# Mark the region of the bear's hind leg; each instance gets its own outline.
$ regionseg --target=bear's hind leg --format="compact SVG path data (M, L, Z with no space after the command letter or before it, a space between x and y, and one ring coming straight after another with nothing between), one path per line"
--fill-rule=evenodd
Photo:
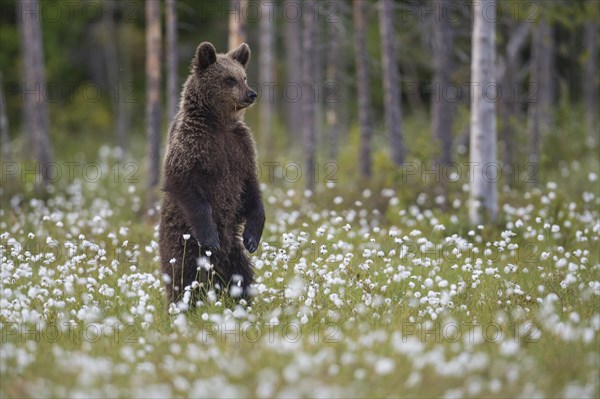
M198 259L199 253L198 244L192 239L188 239L186 243L182 238L181 246L176 256L174 257L175 261L173 264L169 265L172 279L167 288L170 300L173 304L182 300L185 288L192 285L193 281L197 280L200 273L198 270Z
M230 275L228 277L229 288L228 293L235 298L242 298L247 300L251 297L249 287L254 281L254 275L251 263L240 241L239 243L234 244L230 251L228 259Z

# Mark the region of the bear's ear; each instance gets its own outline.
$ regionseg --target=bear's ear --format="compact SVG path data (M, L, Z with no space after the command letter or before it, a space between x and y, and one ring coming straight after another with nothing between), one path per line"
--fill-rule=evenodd
M198 71L204 70L205 69L212 64L216 62L216 49L211 43L207 42L203 42L197 47L195 60L194 61L194 65Z
M227 55L233 59L237 61L245 68L250 58L250 50L249 46L245 43L243 43L235 49L230 51Z

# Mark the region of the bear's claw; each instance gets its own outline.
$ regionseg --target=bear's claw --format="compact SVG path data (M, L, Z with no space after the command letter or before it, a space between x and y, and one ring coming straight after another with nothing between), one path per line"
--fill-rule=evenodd
M249 235L245 235L244 238L244 245L247 250L251 253L253 253L257 250L258 246L258 244L257 240L253 237Z
M206 253L208 251L212 252L213 253L218 250L220 249L220 245L218 233L203 242L200 241L198 242L200 246L202 251Z

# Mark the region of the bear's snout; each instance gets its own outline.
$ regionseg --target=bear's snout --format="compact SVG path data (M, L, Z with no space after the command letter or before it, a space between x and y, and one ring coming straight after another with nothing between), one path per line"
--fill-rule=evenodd
M249 102L253 103L257 97L257 93L256 92L252 90L248 90L246 94L246 97Z

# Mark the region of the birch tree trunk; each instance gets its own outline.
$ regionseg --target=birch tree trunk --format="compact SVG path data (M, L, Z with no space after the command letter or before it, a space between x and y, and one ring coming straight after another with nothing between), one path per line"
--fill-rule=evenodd
M247 42L246 21L245 17L248 5L248 0L230 0L229 28L228 45L230 50L234 49L243 43Z
M597 5L594 20L586 22L584 29L584 44L586 53L584 66L583 81L585 119L586 129L588 133L588 137L592 143L597 143L599 138L598 125L598 34Z
M20 6L27 10L36 10L36 12L22 12L19 25L22 43L24 72L23 79L28 89L35 88L35 94L28 93L25 97L24 111L26 135L30 141L37 163L37 167L41 174L44 185L49 184L49 177L45 172L48 166L52 161L52 154L51 141L49 135L49 124L47 103L41 94L46 86L45 75L45 67L42 40L40 4L37 0L20 1Z
M304 176L306 180L306 189L311 191L314 189L316 138L315 113L314 91L313 87L314 71L314 59L312 56L314 49L314 17L311 2L305 2L303 9L303 30L302 39L303 45L302 68L302 135L304 140L305 152L305 161Z
M132 44L130 42L132 35L130 24L122 23L117 24L118 50L118 57L120 65L118 76L118 97L117 95L118 103L116 119L116 126L117 146L121 149L120 156L122 161L129 148L129 132L131 124L133 103L137 101L132 94L136 89L132 79L133 60L130 48Z
M329 159L334 161L338 159L339 147L340 121L339 111L341 82L339 70L341 62L342 53L340 50L340 42L342 39L341 30L341 25L340 0L333 0L330 3L336 12L337 22L326 24L327 33L326 70L326 84L324 91L326 106L326 123L328 131L329 141Z
M313 19L312 28L312 40L313 46L311 58L312 58L312 83L313 87L311 91L311 96L313 96L313 106L315 130L315 135L317 140L321 137L320 133L322 125L324 96L323 91L323 84L325 73L325 58L324 53L326 46L322 39L324 26L323 22L327 17L321 14L323 8L329 3L321 2L313 2L309 0L310 6L310 12Z
M382 51L383 80L386 129L388 133L391 154L391 158L395 164L400 165L404 162L405 151L403 141L401 101L400 82L397 63L395 43L396 41L393 20L394 15L392 5L392 0L380 0L379 5L379 17Z
M260 4L261 10L261 15L259 25L259 45L260 51L258 59L259 63L259 81L261 85L260 121L261 133L261 137L266 149L267 154L272 154L272 125L274 100L271 89L275 83L274 64L274 48L273 44L275 23L273 2L268 0L261 0Z
M510 27L510 31L503 59L499 60L498 64L500 71L498 71L501 81L502 95L500 99L498 112L500 116L501 125L500 132L501 138L504 143L503 170L505 181L509 184L513 179L513 172L512 167L514 159L514 154L516 150L514 146L514 133L518 125L517 121L521 118L521 107L522 101L520 96L515 95L515 91L520 91L521 84L520 71L522 67L522 61L520 58L520 53L527 41L530 29L530 24L516 21Z
M434 78L434 94L431 101L433 136L434 140L437 141L441 148L438 160L441 166L448 165L452 162L452 128L455 105L451 97L452 92L448 90L453 78L451 78L454 68L453 56L454 36L453 28L447 14L444 8L445 2L441 1L435 8L435 19L433 22L433 56Z
M542 13L539 17L538 25L534 28L532 48L531 75L531 83L537 95L533 99L528 110L530 137L530 162L539 163L539 157L540 137L547 133L552 123L552 104L554 97L555 88L554 79L554 41L551 27Z
M496 110L495 103L496 99L495 64L495 25L496 15L495 0L482 0L474 3L474 21L472 41L472 63L471 67L472 81L479 86L474 86L471 112L470 143L470 158L473 174L470 178L470 203L469 212L470 222L475 225L495 221L498 213L497 194L497 185L498 171L496 159Z
M113 90L114 95L111 100L113 123L116 144L119 149L118 157L122 160L127 148L127 124L124 123L124 119L125 95L126 91L124 87L126 81L120 79L120 70L124 70L123 62L118 51L119 39L119 27L115 22L115 15L114 4L108 0L103 0L102 4L103 8L102 18L97 33L97 39L101 46L106 77L106 89Z
M364 7L365 2L361 0L353 0L355 54L357 73L357 86L358 108L361 140L360 141L359 166L361 175L368 178L371 174L371 151L372 125L370 105L370 91L368 67L368 57L366 45L366 24Z
M166 49L167 99L167 115L168 121L172 121L178 110L179 91L178 78L178 57L177 34L177 23L176 0L166 0Z
M159 182L160 132L160 110L161 106L160 95L161 71L161 34L160 1L148 1L145 3L146 11L146 76L147 80L146 87L147 92L146 97L146 112L148 143L148 184L151 189L157 186Z
M302 99L300 93L303 80L302 73L303 52L302 31L302 4L297 0L286 0L283 6L283 14L286 18L284 25L284 34L286 65L287 80L281 89L283 94L283 98L285 105L287 130L290 140L295 143L299 143L302 136L302 113L300 109Z

